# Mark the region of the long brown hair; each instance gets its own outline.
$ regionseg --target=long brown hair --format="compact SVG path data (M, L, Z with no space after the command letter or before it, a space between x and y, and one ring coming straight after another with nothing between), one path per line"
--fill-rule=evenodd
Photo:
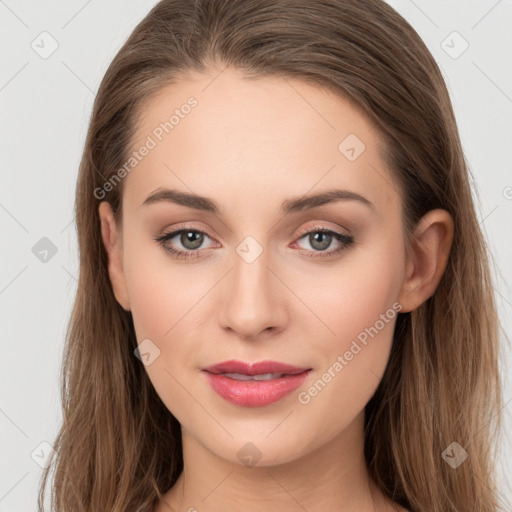
M52 505L57 512L152 511L160 496L175 483L183 467L180 425L157 395L141 362L133 354L137 345L132 318L116 301L109 278L98 213L98 192L125 164L142 104L165 86L186 76L187 72L232 66L253 77L275 76L297 78L327 88L348 99L372 121L383 142L383 157L402 195L405 235L409 238L418 220L433 207L448 210L454 219L454 238L447 268L434 295L413 312L399 314L389 364L374 396L365 408L365 455L370 475L385 495L416 512L496 512L500 495L495 486L494 460L501 420L502 395L498 366L500 329L495 307L488 252L480 228L472 198L469 176L449 95L438 65L416 31L394 10L382 0L161 0L137 26L108 68L95 100L80 167L76 191L76 219L80 258L80 271L76 299L68 327L61 379L63 422L54 444L56 451L42 477L38 502L41 511L49 471L53 467ZM455 470L441 456L454 441L470 456ZM123 181L101 199L109 201L120 220Z

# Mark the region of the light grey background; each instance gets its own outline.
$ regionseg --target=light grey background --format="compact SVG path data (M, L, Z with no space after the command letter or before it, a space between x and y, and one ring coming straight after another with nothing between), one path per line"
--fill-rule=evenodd
M74 187L94 95L107 66L134 27L156 2L152 0L67 0L40 2L24 0L0 0L0 95L1 117L0 130L1 152L0 223L2 230L2 263L0 267L0 308L2 335L2 357L0 361L0 512L36 511L36 492L43 465L60 423L59 374L64 335L76 289L78 265L73 216ZM512 0L454 1L388 0L419 32L439 64L450 90L466 155L479 193L478 210L497 267L496 295L504 330L508 334L512 323L512 242L512 167L510 153L512 130ZM502 361L506 420L498 470L503 491L512 503L512 382L506 369L512 366L511 347L504 341ZM57 252L43 263L31 250L45 236L56 246ZM52 55L45 55L57 44Z

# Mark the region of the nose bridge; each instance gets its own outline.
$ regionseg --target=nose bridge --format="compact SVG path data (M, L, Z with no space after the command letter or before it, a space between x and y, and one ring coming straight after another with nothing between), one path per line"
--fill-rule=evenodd
M262 331L271 327L276 328L279 324L279 313L282 309L275 282L276 278L269 269L270 252L253 237L248 236L237 246L233 255L233 268L228 277L225 294L222 298L221 321L224 327L229 327L243 337L255 337Z

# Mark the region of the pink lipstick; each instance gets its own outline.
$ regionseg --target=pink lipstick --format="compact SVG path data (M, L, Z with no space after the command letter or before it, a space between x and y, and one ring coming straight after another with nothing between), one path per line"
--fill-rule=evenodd
M298 367L272 361L264 361L250 364L240 361L232 360L203 368L202 370L214 391L233 404L248 407L262 407L275 402L288 395L302 384L312 369L304 367Z

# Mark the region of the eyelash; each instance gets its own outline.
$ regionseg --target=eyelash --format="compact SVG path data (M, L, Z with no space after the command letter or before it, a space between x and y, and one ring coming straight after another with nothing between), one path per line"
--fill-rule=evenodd
M330 235L343 244L336 249L328 251L315 251L305 250L313 258L326 258L335 254L338 254L349 248L354 243L354 239L351 235L347 235L327 228L316 227L302 232L297 240L300 240L313 233L325 233ZM205 235L210 238L207 232L193 228L180 228L180 229L168 232L158 237L154 238L164 249L178 259L187 259L199 257L198 253L201 249L183 251L166 245L167 241L183 233L187 233L191 232Z

